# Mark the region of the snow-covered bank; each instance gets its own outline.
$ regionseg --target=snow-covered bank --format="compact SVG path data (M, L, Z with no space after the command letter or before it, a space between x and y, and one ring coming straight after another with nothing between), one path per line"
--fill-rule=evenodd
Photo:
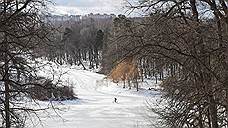
M63 66L56 68L53 64L52 68L56 70L55 75L59 71L63 73L64 71L64 75L60 78L64 80L63 83L67 83L74 87L74 90L80 100L72 101L65 101L60 103L56 102L54 104L64 111L59 111L60 117L52 110L47 111L49 116L47 116L47 113L39 113L43 126L39 125L35 128L42 128L40 127L49 128L147 128L150 124L147 118L147 111L146 100L156 98L158 92L141 88L139 92L133 89L132 90L124 89L120 86L118 86L110 81L104 80L105 76L100 74L94 73L89 71L81 70L75 67ZM53 69L47 67L45 69L45 74ZM117 98L117 103L114 103L114 98Z

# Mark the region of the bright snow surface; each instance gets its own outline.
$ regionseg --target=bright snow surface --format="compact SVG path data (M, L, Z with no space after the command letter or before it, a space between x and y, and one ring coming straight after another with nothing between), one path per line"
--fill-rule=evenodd
M29 126L29 127L40 128L102 128L146 128L150 127L151 121L155 120L155 116L149 119L148 116L147 101L152 99L152 101L156 99L156 92L145 89L142 89L138 92L134 89L131 90L125 89L105 79L104 80L105 76L100 74L89 71L82 70L75 68L69 68L69 66L58 68L54 68L59 72L63 72L67 71L67 73L62 76L62 79L73 85L75 93L77 94L78 100L71 101L55 102L54 104L63 111L57 111L58 115L53 110L49 110L45 112L39 113L40 118L42 125L33 123L35 124ZM47 75L47 71L54 71L47 68L44 73ZM114 98L117 98L117 103L114 103ZM148 113L151 115L151 112Z

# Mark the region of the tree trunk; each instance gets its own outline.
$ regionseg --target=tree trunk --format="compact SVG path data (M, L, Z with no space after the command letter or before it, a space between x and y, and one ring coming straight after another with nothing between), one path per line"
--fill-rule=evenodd
M7 65L5 69L5 71L7 71L5 75L5 117L6 115L5 119L6 123L6 128L10 128L10 108L9 101L10 97L9 90L9 80L8 67L7 69L8 65L6 64Z
M211 128L211 124L210 111L208 107L207 112L208 124L208 128Z
M4 104L5 110L5 118L6 128L10 128L11 123L10 122L10 103L9 105L10 101L9 103L10 96L9 91L9 72L8 57L8 46L9 48L7 41L7 36L5 32L4 38L4 42L2 43L6 43L4 45L5 52L4 55L4 59L5 65L4 70L5 74L3 75L5 75L3 79L4 79L5 95L5 100ZM4 17L6 20L7 16L7 7L6 2L8 1L4 0Z
M199 15L197 9L196 4L196 0L190 0L190 3L193 16L194 21L198 21L197 22L199 21L198 16Z
M226 118L228 121L228 89L226 89ZM227 126L228 128L228 123Z
M156 85L158 83L157 72L155 75L155 79Z
M126 88L125 81L124 79L123 81L123 85L124 83L123 88Z
M198 118L199 124L199 128L204 128L203 125L203 120L202 109L199 103L198 107L199 111L199 120Z
M131 89L131 86L129 78L128 81L127 79L128 83L129 89Z
M8 49L8 45L6 41L5 43L5 49L6 51L4 57L5 65L4 69L5 75L4 79L5 95L5 105L4 103L5 109L5 118L6 128L10 128L11 123L10 122L10 106L9 99L10 101L10 96L9 92L10 94L9 84L10 86L9 81L9 72L8 57L7 53Z
M136 77L135 82L137 91L139 91L139 87L138 82Z
M209 95L209 103L210 103L209 107L210 111L211 121L212 128L218 128L218 123L217 120L218 122L217 115L217 109L214 97L212 96L214 95Z

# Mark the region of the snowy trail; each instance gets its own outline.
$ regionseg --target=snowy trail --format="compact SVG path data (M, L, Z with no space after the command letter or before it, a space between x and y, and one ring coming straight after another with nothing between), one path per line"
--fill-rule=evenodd
M41 127L48 128L144 128L148 127L149 123L145 114L146 110L146 106L145 103L146 97L141 95L124 95L111 90L109 91L103 89L103 85L97 85L97 81L100 81L106 76L95 73L92 73L88 71L72 69L64 76L68 81L74 85L74 90L80 100L81 101L74 101L62 102L66 105L59 105L59 107L66 109L60 114L62 118L57 117L55 113L49 112L52 114L49 116L55 116L52 118L46 117L42 117L43 126L37 126L37 128ZM118 103L113 103L115 96L118 100Z

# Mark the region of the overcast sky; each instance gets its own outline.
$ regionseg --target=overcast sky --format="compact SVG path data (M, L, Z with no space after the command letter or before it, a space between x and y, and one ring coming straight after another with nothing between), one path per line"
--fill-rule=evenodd
M51 0L55 3L51 10L52 10L52 13L57 14L82 15L88 14L91 13L96 13L105 14L103 13L110 14L126 14L126 8L124 8L124 0Z

